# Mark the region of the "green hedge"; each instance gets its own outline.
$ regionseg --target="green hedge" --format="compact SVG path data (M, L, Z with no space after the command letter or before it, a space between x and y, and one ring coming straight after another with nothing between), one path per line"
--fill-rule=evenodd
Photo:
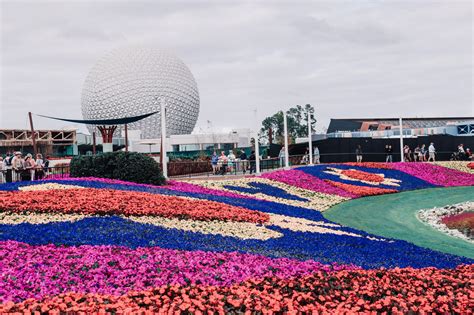
M108 178L147 184L161 185L165 183L160 166L154 159L143 154L131 152L115 152L111 153L106 153L94 156L77 156L73 158L70 164L70 177L95 177Z

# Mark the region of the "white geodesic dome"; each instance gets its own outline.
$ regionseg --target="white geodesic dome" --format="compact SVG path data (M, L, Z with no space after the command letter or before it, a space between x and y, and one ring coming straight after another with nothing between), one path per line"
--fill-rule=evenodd
M192 74L186 65L173 54L167 51L151 47L126 47L114 50L100 59L87 76L82 93L82 114L84 119L109 119L136 116L157 111L158 113L128 126L130 130L140 130L143 139L159 138L161 134L161 122L160 99L166 103L167 135L174 134L190 134L194 128L198 117L200 103L197 85ZM89 125L89 131L93 132L94 126Z

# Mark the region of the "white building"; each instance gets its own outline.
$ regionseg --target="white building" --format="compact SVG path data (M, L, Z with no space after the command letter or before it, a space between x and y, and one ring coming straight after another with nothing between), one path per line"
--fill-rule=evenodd
M234 129L229 132L211 133L200 133L181 135L172 135L167 137L166 146L167 144L167 152L182 152L189 151L210 150L214 149L219 150L229 150L235 148L242 148L251 146L251 137L252 133L250 129ZM128 134L129 146L129 151L146 153L153 152L161 152L161 139L141 139L140 130L129 130ZM80 133L77 136L78 145L83 144L92 144L92 136ZM124 134L121 138L115 137L112 144L121 145L125 145ZM96 145L102 144L102 138L96 135Z

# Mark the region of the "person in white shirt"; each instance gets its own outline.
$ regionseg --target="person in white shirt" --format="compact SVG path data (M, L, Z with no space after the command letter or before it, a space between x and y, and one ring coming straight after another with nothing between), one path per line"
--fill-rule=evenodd
M314 164L320 164L320 152L318 147L316 145L313 151L314 160Z
M233 151L234 150L229 150L229 153L227 157L228 161L228 165L229 171L231 174L233 171L234 164L236 157Z
M429 156L428 161L428 162L431 161L435 162L435 158L436 150L434 146L434 143L430 143L430 145L428 149Z
M15 152L15 155L11 161L12 167L12 181L14 182L21 181L21 173L24 168L24 162L22 158L22 153L18 151L19 152Z
M43 169L44 165L42 154L38 153L37 155L36 153L36 162L35 160L36 165L35 174L36 178L34 179L43 179L44 173Z
M280 151L278 156L280 161L280 167L283 167L285 163L285 146L283 146Z

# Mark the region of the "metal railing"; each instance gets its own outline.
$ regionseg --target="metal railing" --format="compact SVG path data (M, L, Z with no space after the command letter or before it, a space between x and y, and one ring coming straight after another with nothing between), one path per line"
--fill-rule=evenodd
M211 161L183 161L175 162L171 161L168 165L168 176L172 178L189 178L198 176L203 177L207 177L229 175L246 175L255 173L256 169L256 165L255 161L237 159L232 161L222 162L212 165ZM36 169L34 173L29 170L24 170L20 172L20 176L14 177L12 170L2 171L3 180L9 182L14 178L26 181L31 180L33 175L34 180L49 179L58 179L70 177L70 165L60 165L41 169ZM333 163L356 162L356 157L355 153L322 153L319 157L320 163ZM260 166L260 171L265 172L282 168L286 165L284 158L267 158L259 160ZM387 155L385 152L363 153L363 162L385 162ZM309 163L309 155L289 155L289 166L305 165ZM436 154L436 161L446 161L452 159L454 152L443 151ZM396 152L392 154L392 161L396 162L400 161L400 153ZM418 162L418 159L415 161L413 152L410 162Z
M2 171L2 179L4 182L23 181L39 180L48 179L58 179L65 178L69 177L70 171L69 165L64 165L60 166L50 167L44 168L26 169L15 171L11 169L5 170Z

